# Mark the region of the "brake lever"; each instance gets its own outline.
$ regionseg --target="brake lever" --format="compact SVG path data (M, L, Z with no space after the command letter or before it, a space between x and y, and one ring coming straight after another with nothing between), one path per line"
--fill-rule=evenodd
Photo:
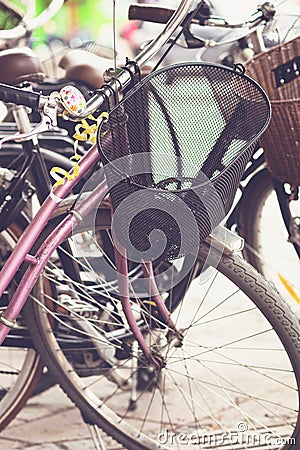
M196 36L191 32L189 28L185 28L183 32L184 37L187 47L187 48L191 49L200 48L208 46L208 41L206 41Z
M0 149L4 143L10 141L21 142L30 139L37 134L45 132L51 130L57 126L57 112L58 108L57 104L51 95L44 104L41 110L39 111L41 116L41 121L36 127L31 130L27 132L21 133L17 133L17 134L5 137L0 141Z

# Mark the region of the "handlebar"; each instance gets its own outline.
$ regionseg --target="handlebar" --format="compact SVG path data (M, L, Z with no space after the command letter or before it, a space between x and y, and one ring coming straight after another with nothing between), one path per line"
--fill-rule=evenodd
M151 22L156 23L165 24L171 18L175 11L176 10L162 7L158 7L155 5L140 5L129 5L128 16L129 20L138 20ZM211 15L211 9L209 4L204 1L199 9L198 8L196 14L190 13L184 18L184 22L188 21L193 14L192 23L196 23L200 25L205 25L206 21Z
M131 6L129 14L130 17L145 17L149 20L155 20L161 23L167 20L165 27L155 39L147 44L143 50L136 56L135 61L130 61L126 63L126 67L118 69L112 70L110 81L100 89L98 89L87 103L83 110L74 115L67 109L63 107L63 99L58 96L56 99L59 114L63 109L65 116L72 120L78 121L98 111L102 111L107 109L107 100L116 97L132 83L132 78L137 72L137 66L141 67L153 57L170 39L179 26L183 27L190 22L233 28L241 28L247 25L252 31L261 24L263 20L270 20L275 13L275 9L268 1L260 6L255 14L246 23L230 25L225 21L219 18L212 18L208 9L205 0L200 1L195 10L192 10L194 0L181 0L177 10L145 6ZM53 100L36 93L4 85L0 86L0 100L28 106L36 110L44 111L46 105L50 103L53 105ZM37 17L31 21L31 26L35 26L47 20L50 14L53 15L59 8L62 4L64 0L53 0L47 9Z
M131 20L150 21L150 22L163 24L167 22L171 17L174 13L174 10L161 7L158 7L154 5L149 5L145 6L136 4L138 5L130 5L128 12L128 19Z
M42 96L38 93L26 90L21 89L8 85L0 83L0 100L6 103L13 103L19 105L23 105L31 108L36 110L40 108L41 104L41 98Z
M212 39L205 39L195 35L191 29L191 25L205 25L213 28L217 28L233 30L240 30L241 34L238 39L251 35L253 48L256 53L266 50L260 31L262 26L266 26L266 24L272 24L276 11L275 6L268 1L260 4L249 19L238 23L229 23L229 21L221 17L212 16L210 4L204 0L197 6L195 10L186 16L181 24L185 43L184 47L189 48L194 48L213 47L230 44L238 40L235 34L225 41L216 41ZM128 16L130 20L138 20L163 24L172 16L174 10L168 8L158 7L155 5L130 5Z
M8 30L0 30L0 40L17 40L21 39L26 36L30 33L35 29L42 26L48 22L61 8L64 3L64 0L52 0L48 7L44 10L36 17L28 17L24 16L20 24L12 29Z
M147 19L150 19L162 22L167 20L165 27L155 39L147 44L143 50L136 56L135 61L131 61L127 62L126 67L114 70L113 71L110 81L100 89L96 91L88 102L83 110L74 115L63 107L63 98L56 97L57 107L60 114L63 109L65 115L72 120L78 121L98 111L102 111L107 109L107 100L116 97L132 83L132 78L137 72L137 65L140 67L151 59L170 39L179 26L183 27L190 22L204 24L208 23L217 26L224 26L233 28L245 26L245 24L240 24L230 25L219 18L212 19L205 0L200 1L195 10L192 10L194 0L181 0L181 1L176 11L164 8L148 7L130 7L130 17L145 17L145 12L147 12ZM40 111L45 112L45 105L53 104L53 99L41 96L40 94L19 89L4 85L0 86L0 100L24 105ZM53 15L59 8L62 4L64 0L53 0L47 9L32 21L30 26L36 26L47 20L50 14ZM264 5L267 5L267 12L272 16L272 6L269 2L265 2L258 10L247 23L247 26L252 26L252 30L260 24L263 20L267 20L265 17Z

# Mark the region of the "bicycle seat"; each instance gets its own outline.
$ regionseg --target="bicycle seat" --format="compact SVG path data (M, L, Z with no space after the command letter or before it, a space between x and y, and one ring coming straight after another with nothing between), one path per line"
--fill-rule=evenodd
M38 58L30 48L26 47L10 49L1 51L0 56L0 65L2 69L0 73L0 82L6 84L18 84L25 81L38 82L42 82L45 76L43 72Z
M65 75L67 79L75 81L80 81L86 83L95 89L100 88L104 81L103 77L103 73L109 65L109 60L84 50L80 49L71 49L63 56L58 65L66 71Z

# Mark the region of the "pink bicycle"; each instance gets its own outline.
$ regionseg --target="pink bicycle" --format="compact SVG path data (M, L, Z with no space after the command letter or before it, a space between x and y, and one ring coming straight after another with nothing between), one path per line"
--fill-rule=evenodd
M99 426L129 449L188 448L205 445L250 448L257 444L273 448L292 449L298 439L299 383L300 376L299 325L281 298L259 274L235 253L241 248L241 239L219 226L231 207L239 182L259 136L267 126L270 115L269 101L261 88L238 67L232 69L206 63L187 63L166 67L139 81L139 67L158 51L189 12L192 2L183 0L161 35L123 68L113 71L111 81L96 92L86 106L77 91L68 89L50 98L0 84L0 98L36 109L53 125L57 114L67 114L77 120L94 114L99 124L97 142L81 160L75 160L74 171L58 182L16 245L1 272L0 291L12 293L7 308L0 315L1 343L13 326L21 310L35 346L53 376L79 408L88 423ZM71 189L89 173L89 178L78 197L71 195ZM70 274L67 261L77 271ZM68 241L68 252L61 245ZM194 294L185 299L186 290Z

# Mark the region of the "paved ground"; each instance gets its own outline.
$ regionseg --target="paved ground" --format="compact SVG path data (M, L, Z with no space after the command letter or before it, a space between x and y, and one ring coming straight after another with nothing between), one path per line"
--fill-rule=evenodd
M89 427L84 423L80 414L63 392L57 386L52 388L45 393L29 400L27 406L21 411L17 417L0 435L0 449L3 450L72 450L93 450L96 448L90 433ZM105 442L104 450L121 450L122 447L111 441L107 436L103 435Z

